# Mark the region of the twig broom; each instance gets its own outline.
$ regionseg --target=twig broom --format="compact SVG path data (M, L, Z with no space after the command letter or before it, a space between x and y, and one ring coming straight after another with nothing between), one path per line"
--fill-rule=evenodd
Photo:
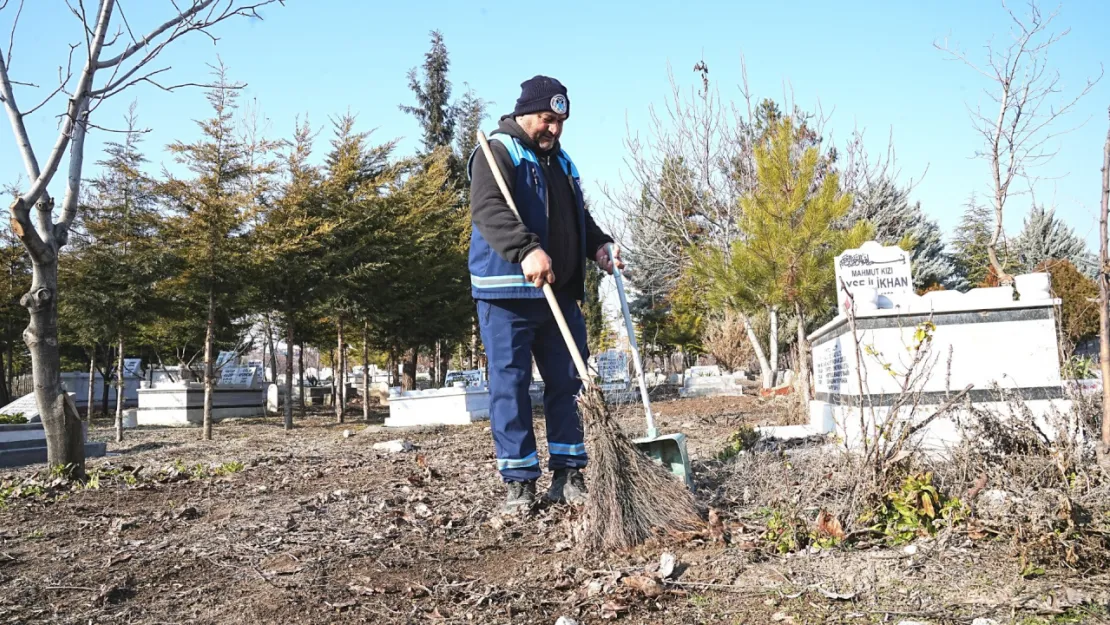
M602 393L588 372L550 285L545 283L543 291L583 384L583 389L578 398L579 411L586 431L586 441L591 459L592 484L587 497L585 543L590 548L623 549L641 544L655 532L695 530L702 522L701 515L689 490L666 470L641 453L607 410ZM479 130L477 138L505 201L519 220L520 215L509 192L484 133Z

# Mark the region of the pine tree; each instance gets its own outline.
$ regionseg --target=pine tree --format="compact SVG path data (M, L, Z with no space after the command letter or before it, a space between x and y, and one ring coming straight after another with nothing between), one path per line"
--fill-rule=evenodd
M834 257L844 250L859 245L873 234L870 224L863 220L847 230L839 227L852 205L852 198L840 191L836 171L825 172L819 185L815 185L823 159L817 146L809 143L809 138L798 133L792 118L784 118L775 122L755 152L759 184L755 191L743 199L742 238L733 244L729 255L718 250L694 252L699 261L695 264L708 287L709 300L751 315L769 306L792 310L796 319L798 354L798 376L803 402L809 399L809 368L807 358L806 325L807 311L827 309L835 296Z
M417 106L400 105L401 110L416 117L423 131L424 152L429 153L439 147L450 145L453 139L456 122L456 108L450 104L451 84L447 77L450 63L448 52L441 33L433 30L430 34L431 40L431 48L425 55L422 81L415 67L408 72L409 86L417 98Z
M909 242L914 284L920 291L938 284L953 290L964 286L951 257L947 254L939 226L935 221L926 217L921 208L920 203L910 204L907 191L896 186L892 180L884 178L868 186L856 200L847 223L853 223L860 219L867 219L875 229L875 240L886 245L898 245Z
M133 104L128 119L129 128L123 143L110 142L105 145L106 158L98 162L104 172L90 183L88 200L79 225L81 233L71 251L72 262L60 268L60 283L65 285L67 296L60 304L60 315L75 332L78 345L112 344L116 350L116 370L117 401L115 413L116 442L124 440L122 423L124 376L123 361L129 344L136 341L139 329L153 315L153 286L166 275L168 257L157 235L160 216L157 209L154 183L140 171L146 160L139 149L140 138Z
M1093 276L1097 267L1097 258L1088 251L1086 244L1070 227L1055 217L1053 208L1047 210L1043 207L1033 206L1025 219L1022 231L1013 241L1012 246L1013 254L1018 270L1030 272L1046 260L1067 260L1086 276Z
M205 321L203 438L210 441L212 433L212 397L215 384L215 361L218 336L230 319L242 316L236 308L244 304L239 297L249 262L249 252L244 234L254 199L250 194L252 180L258 173L248 148L235 132L233 121L239 86L228 82L224 68L216 69L217 83L206 94L213 111L213 118L198 122L202 135L198 141L188 144L177 141L168 146L169 151L195 175L194 179L186 180L171 177L162 184L162 193L178 216L173 223L174 237L183 270L178 286L191 301L191 310L201 309Z
M489 103L477 96L469 87L457 107L458 117L455 159L458 170L455 177L461 184L461 205L465 213L470 214L466 210L470 203L468 176L466 169L471 155L477 146L477 133L488 114L486 114ZM475 308L471 307L469 354L468 367L475 368L479 359L480 339Z
M302 334L305 318L316 314L317 308L325 296L326 249L336 226L326 215L321 186L321 174L318 168L310 164L313 135L309 124L306 120L296 127L294 137L283 160L286 179L277 198L264 213L262 221L252 234L257 259L261 261L255 273L261 303L266 309L279 311L286 348L284 426L287 430L293 428L293 347Z
M415 68L409 72L409 86L416 99L416 106L401 105L401 109L417 118L423 133L423 150L420 156L423 166L433 167L439 159L444 159L448 175L445 181L444 206L433 209L433 221L450 230L439 234L452 246L436 253L457 260L458 245L463 245L469 228L468 213L461 190L464 186L465 177L451 147L460 110L451 103L451 84L448 78L449 56L441 33L434 30L431 34L431 48L425 55L422 81ZM473 328L473 312L466 294L469 286L467 281L457 281L452 277L459 272L455 268L437 264L446 272L442 275L425 275L423 279L435 283L431 291L436 292L435 305L440 312L437 321L440 335L427 343L408 345L405 357L406 366L405 387L415 383L415 369L420 347L434 347L436 352L436 386L442 384L452 344L463 339ZM470 98L467 123L479 124L482 114L480 101ZM424 293L421 298L431 298L431 293ZM441 340L449 340L446 346Z
M582 306L582 312L585 319L587 334L587 341L590 352L596 354L601 351L601 344L606 333L606 327L600 295L600 286L602 278L604 272L596 265L587 263L585 267L585 296Z
M367 298L390 301L388 284L378 280L382 267L398 262L382 248L384 238L395 232L388 215L377 209L382 189L396 174L389 160L394 147L393 142L375 146L369 145L369 133L355 131L355 117L349 114L335 120L332 148L326 159L326 174L322 187L326 218L333 228L328 245L327 292L325 316L336 329L335 339L339 357L335 367L337 388L336 417L339 422L343 422L346 403L346 343L343 332L344 325L363 326L356 319L366 322L369 318Z
M973 287L985 284L991 274L991 265L988 250L994 227L994 214L991 208L980 204L972 197L968 202L959 226L955 230L951 244L953 260L955 264L958 276L964 279L967 285ZM998 257L1005 266L1009 257L1003 241L998 247Z

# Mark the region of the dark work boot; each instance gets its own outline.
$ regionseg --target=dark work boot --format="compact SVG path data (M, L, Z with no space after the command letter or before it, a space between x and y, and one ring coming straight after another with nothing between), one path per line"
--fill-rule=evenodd
M550 501L557 503L567 503L576 504L585 503L587 490L582 472L577 468L560 468L554 470L554 476L547 496Z
M536 496L536 484L535 480L521 482L506 482L507 492L506 499L501 509L502 514L512 514L522 510L526 510L530 508L534 505Z

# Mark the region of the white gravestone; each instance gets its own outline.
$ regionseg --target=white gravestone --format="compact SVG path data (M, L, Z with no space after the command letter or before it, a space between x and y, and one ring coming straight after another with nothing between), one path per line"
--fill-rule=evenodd
M26 418L28 423L37 423L41 421L40 414L34 392L23 396L0 409L0 414L9 415L21 413Z
M847 250L836 257L835 268L838 309L845 310L847 296L842 285L850 292L859 309L869 310L877 308L885 308L882 301L892 294L913 294L913 283L909 252L894 246L883 246L873 241L865 242L859 249Z
M743 394L742 387L736 383L736 379L732 376L725 376L717 365L709 366L695 366L686 370L684 386L678 390L681 398L725 396L738 396Z
M603 391L619 391L629 388L630 380L628 373L628 356L625 352L618 350L608 350L599 354L597 358L597 366L601 381L601 387Z
M222 386L229 386L234 385L239 374L239 367L235 366L225 366L221 371L221 377L219 383Z
M280 404L280 396L278 384L269 384L267 387L267 394L266 399L267 411L271 413L275 413L279 412Z

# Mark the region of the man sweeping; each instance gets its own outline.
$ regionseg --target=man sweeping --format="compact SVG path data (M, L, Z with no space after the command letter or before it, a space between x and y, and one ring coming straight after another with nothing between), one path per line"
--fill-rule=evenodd
M488 360L491 423L498 468L507 488L504 513L532 506L536 498L536 481L541 475L528 390L532 379L532 357L543 380L549 468L554 472L547 497L554 502L582 503L587 495L582 472L587 462L582 425L575 398L583 386L541 288L550 283L584 360L588 355L585 321L577 302L583 299L586 259L612 274L612 262L623 268L618 248L611 260L605 244L614 241L598 227L586 209L578 171L559 141L571 108L566 88L556 79L540 75L521 83L521 94L512 113L501 118L497 130L489 137L491 149L519 212L519 220L504 199L486 159L476 150L470 159L472 232L469 261L473 297L477 300L478 321Z

